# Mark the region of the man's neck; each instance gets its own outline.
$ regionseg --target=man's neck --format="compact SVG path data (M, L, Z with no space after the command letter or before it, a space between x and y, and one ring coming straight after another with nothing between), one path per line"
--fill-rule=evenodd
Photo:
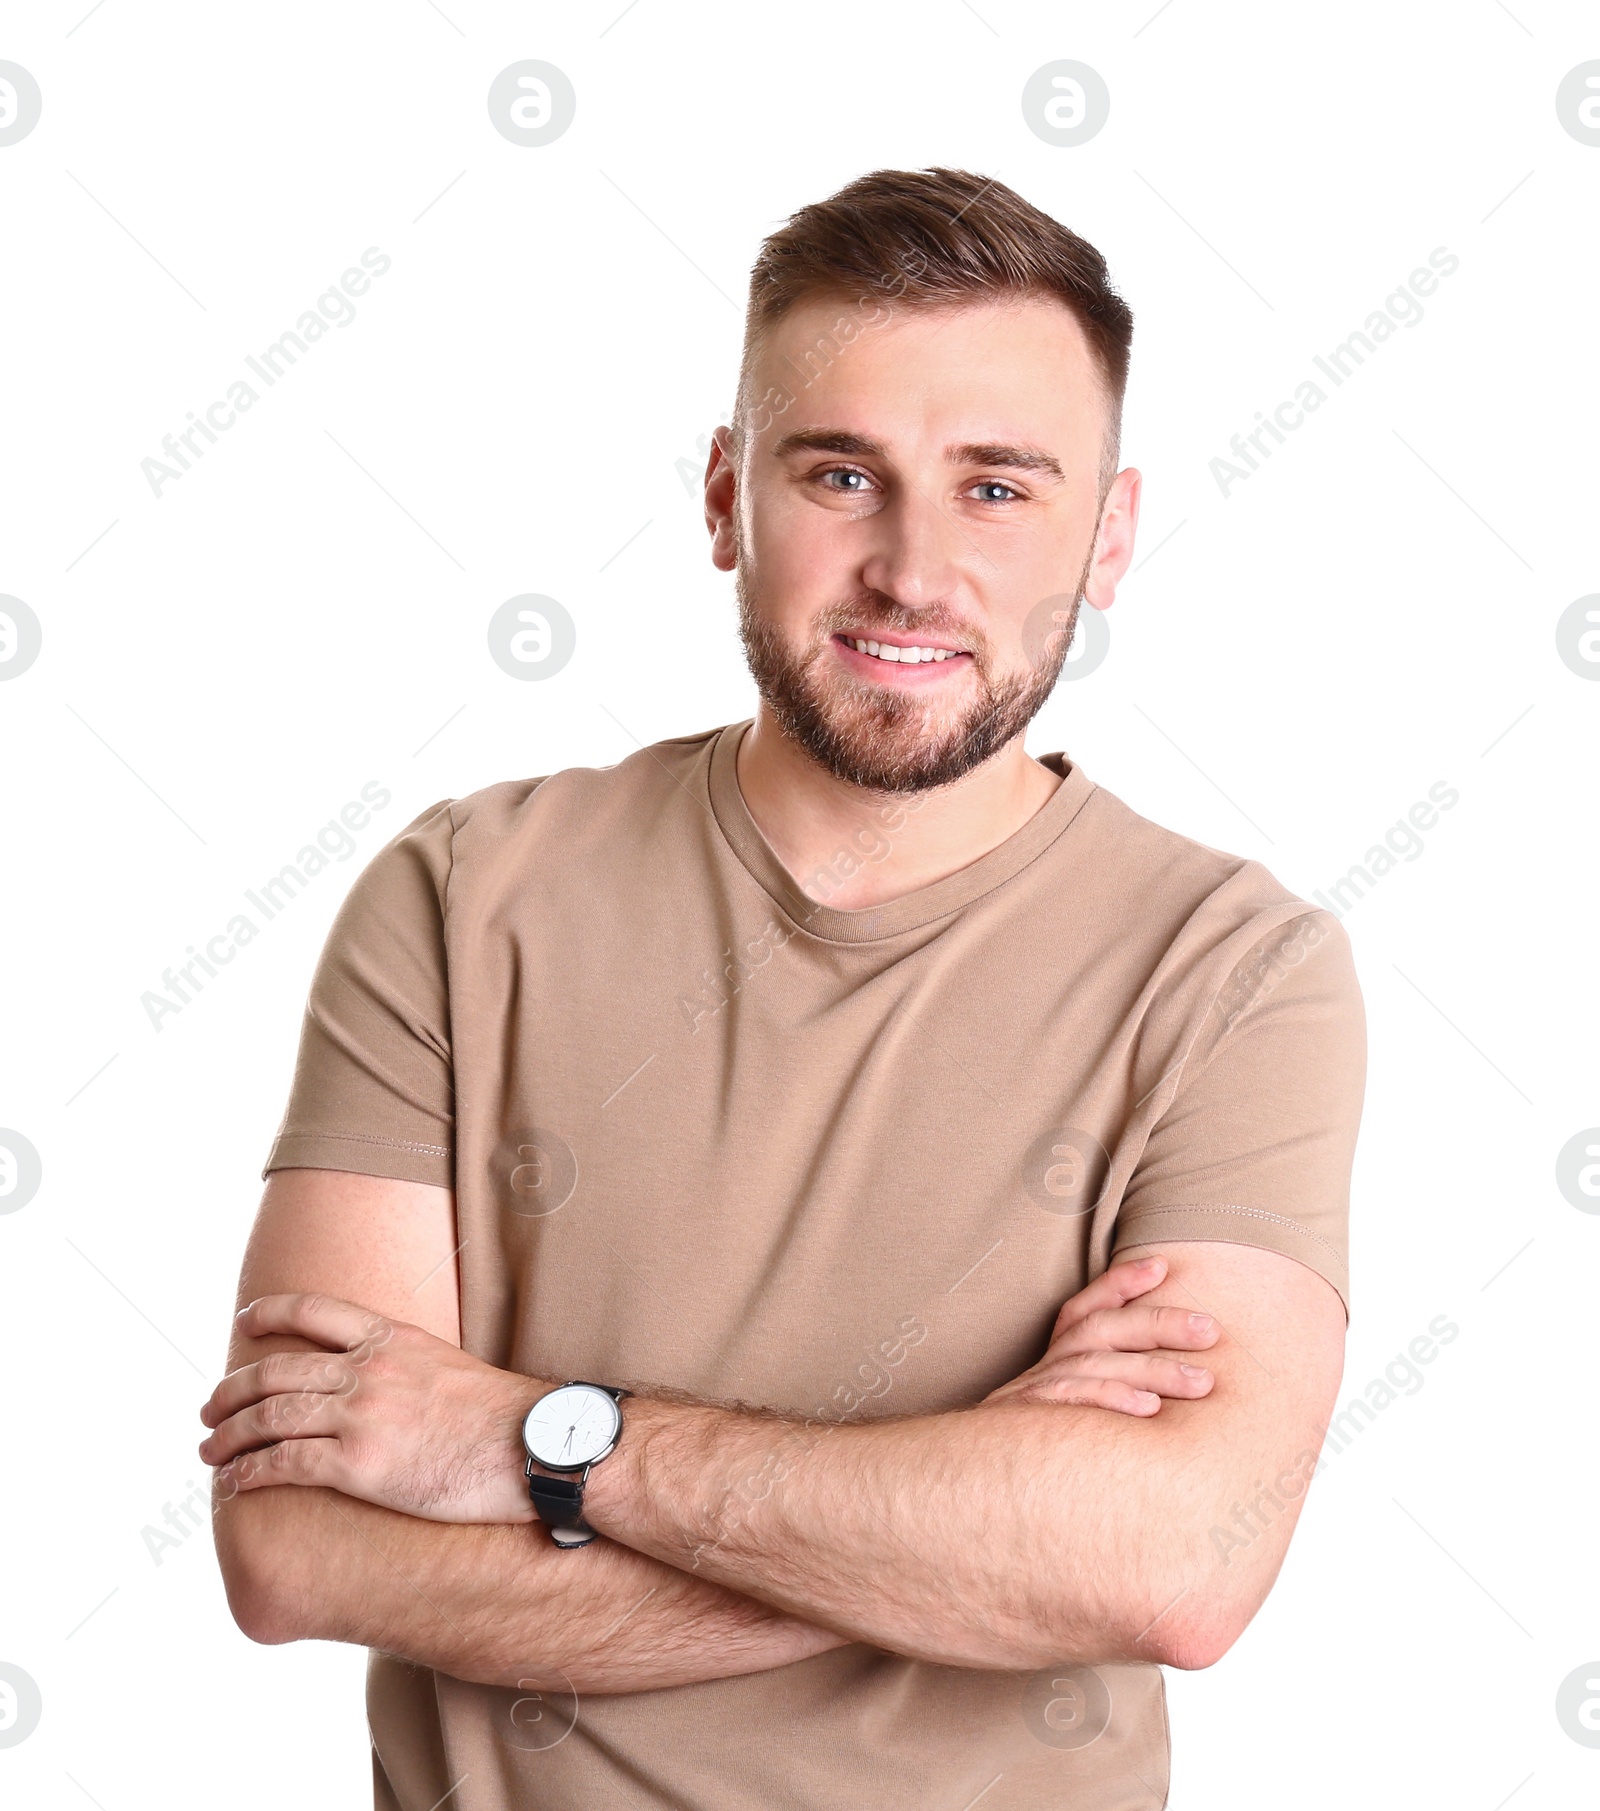
M751 817L798 886L820 898L808 882L820 871L828 877L825 904L842 910L857 910L880 905L932 884L972 864L1015 834L1045 803L1061 783L1059 776L1026 754L1021 734L958 782L918 794L878 795L835 777L783 734L762 705L739 750L735 775Z

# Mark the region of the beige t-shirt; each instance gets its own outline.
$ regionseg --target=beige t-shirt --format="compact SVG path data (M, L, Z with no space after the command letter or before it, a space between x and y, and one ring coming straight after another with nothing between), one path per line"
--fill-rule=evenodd
M958 873L879 907L844 912L816 900L917 825L914 809L886 807L881 822L798 887L756 828L734 777L740 725L656 744L611 767L506 782L428 808L371 860L340 909L311 988L291 1097L265 1169L323 1166L455 1188L464 1347L496 1366L547 1377L674 1388L824 1418L931 1413L972 1404L1042 1356L1056 1311L1125 1245L1164 1238L1226 1240L1273 1249L1313 1268L1345 1299L1348 1186L1365 1074L1364 1016L1347 937L1333 916L1292 896L1262 866L1190 841L1139 816L1059 754L1043 758L1063 782L1018 833ZM666 1690L582 1698L571 1732L552 1746L504 1691L372 1655L368 1690L379 1811L429 1811L455 1787L452 1811L691 1807L696 1811L962 1806L994 1781L985 1810L1131 1811L1164 1803L1169 1751L1162 1674L1153 1664L999 1672L944 1667L855 1643L776 1670Z

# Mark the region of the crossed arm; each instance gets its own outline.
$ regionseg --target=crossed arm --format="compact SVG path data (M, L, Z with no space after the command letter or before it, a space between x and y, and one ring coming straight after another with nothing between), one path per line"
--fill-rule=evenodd
M624 1441L589 1477L585 1517L608 1538L564 1554L530 1520L516 1431L527 1405L558 1381L503 1373L460 1351L449 1191L335 1172L286 1170L271 1177L244 1271L230 1371L207 1406L203 1458L218 1465L217 1540L234 1615L257 1640L321 1637L375 1646L468 1680L617 1693L767 1669L853 1640L945 1665L1006 1668L1143 1659L1187 1667L1209 1665L1238 1637L1278 1573L1338 1383L1344 1315L1335 1292L1310 1270L1268 1251L1216 1242L1164 1243L1148 1272L1121 1261L1065 1307L1044 1360L976 1406L940 1414L832 1426L654 1392L629 1400ZM1200 1378L1178 1367L1204 1354Z

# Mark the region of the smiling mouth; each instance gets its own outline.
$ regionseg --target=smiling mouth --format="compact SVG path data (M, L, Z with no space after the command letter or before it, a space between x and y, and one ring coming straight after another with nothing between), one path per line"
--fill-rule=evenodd
M925 645L902 646L869 638L857 637L840 634L833 639L853 651L885 666L947 663L972 658L966 651Z

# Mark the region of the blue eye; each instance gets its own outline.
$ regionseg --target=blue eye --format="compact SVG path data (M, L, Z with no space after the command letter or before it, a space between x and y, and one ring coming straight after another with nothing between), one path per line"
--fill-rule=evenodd
M1007 494L1001 497L982 497L980 501L993 502L1006 501L1016 497L1017 493L1008 485L1000 481L979 481L974 488L987 491L1000 491Z
M827 479L836 477L841 478L858 480L865 485L868 481L866 474L849 468L833 468L822 475L825 485ZM835 486L827 485L828 488L851 489L856 487Z

